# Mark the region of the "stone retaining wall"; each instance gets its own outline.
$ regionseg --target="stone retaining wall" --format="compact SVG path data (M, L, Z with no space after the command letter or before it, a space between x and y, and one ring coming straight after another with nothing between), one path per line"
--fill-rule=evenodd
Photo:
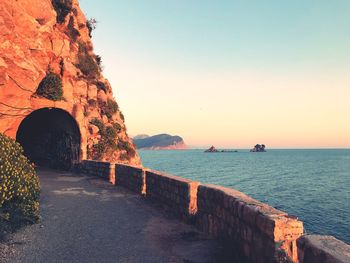
M199 183L179 177L174 176L156 171L152 171L148 170L146 173L146 197L153 199L161 203L166 205L172 209L172 211L184 219L189 220L196 214L197 210L197 201L196 197L197 193L197 188Z
M84 161L78 166L81 172L97 176L114 181L116 185L123 186L135 192L143 195L170 208L173 212L188 222L192 222L201 230L213 236L225 239L228 245L232 246L232 250L237 250L250 262L287 262L282 259L287 255L295 262L304 263L350 263L350 246L332 237L322 236L303 236L303 223L296 218L252 198L236 190L214 185L203 185L197 182L160 172L122 164L113 165L109 163L90 161Z
M200 185L198 189L197 200L198 205L197 224L201 230L217 237L221 237L231 241L233 245L232 249L237 249L237 245L243 256L253 262L269 262L275 257L283 257L283 250L295 261L297 260L297 252L296 241L303 233L303 223L281 211L260 202L236 190L213 185Z
M350 263L350 246L342 241L338 240L332 236L310 235L305 235L297 240L298 251L298 255L299 263L307 263L311 262L324 263Z
M117 164L115 170L115 177L116 179L115 184L118 185L123 186L135 192L142 194L146 194L145 181L145 172L142 168L138 167L130 166L121 164Z
M111 170L113 170L115 165L108 162L103 162L88 160L83 160L82 162L75 166L75 170L76 170L80 173L82 173L99 177L110 180L111 174Z

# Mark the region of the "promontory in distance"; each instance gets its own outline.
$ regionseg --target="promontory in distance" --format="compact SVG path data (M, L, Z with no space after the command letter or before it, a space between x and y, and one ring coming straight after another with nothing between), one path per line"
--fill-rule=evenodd
M185 143L182 137L178 136L174 136L167 134L160 134L152 136L149 136L145 134L141 134L143 135L138 135L133 138L135 144L137 148L138 149L159 150L183 150L188 149L188 147Z

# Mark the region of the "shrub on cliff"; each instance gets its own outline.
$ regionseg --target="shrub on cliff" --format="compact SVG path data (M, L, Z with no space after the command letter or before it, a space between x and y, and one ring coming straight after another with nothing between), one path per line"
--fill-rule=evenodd
M108 117L107 118L111 119L113 115L114 114L118 111L119 107L116 101L109 99L108 98L107 103L103 108L103 110L104 114Z
M105 126L103 122L97 118L95 118L91 120L90 123L91 124L97 126L99 129L99 133L101 136L104 135L105 131Z
M90 39L92 36L92 31L96 29L97 21L96 19L92 18L88 19L86 22L86 27L88 28Z
M30 164L28 159L24 156L22 147L16 142L10 138L0 133L0 226L3 220L13 222L23 219L25 219L36 222L39 218L39 203L40 189L39 180L32 165Z
M120 113L120 117L123 121L124 122L125 122L125 118L123 113L121 111Z
M106 150L106 145L104 141L101 141L97 144L93 145L93 147L92 152L90 157L94 160L99 160L105 152Z
M78 62L77 66L86 77L92 78L96 77L100 74L100 70L98 65L95 59L92 55L89 54L87 46L83 43L81 42L79 43L78 58Z
M117 131L115 130L113 126L109 126L106 128L105 137L106 143L109 148L115 148L116 146L116 141Z
M72 10L72 0L52 0L52 4L57 14L57 18L56 19L57 23L61 23L60 24L64 22L66 17Z
M73 41L71 42L76 42L78 38L81 34L80 33L74 26L74 18L75 17L71 16L70 17L66 33L70 38Z
M99 55L95 55L95 59L97 64L98 64L100 71L104 70L103 69L102 62L102 57Z
M117 133L113 126L108 126L106 129L105 135L107 139L111 140L115 140Z
M96 84L96 85L99 90L103 90L106 94L108 89L106 85L106 84L100 81L99 80Z
M119 133L122 129L121 125L118 123L113 123L113 126L117 133Z
M38 88L36 92L37 95L41 96L54 101L62 100L63 98L62 80L61 80L60 76L52 72L49 72L40 83Z
M117 146L119 150L123 150L127 152L126 153L129 158L134 157L136 153L135 151L127 141L119 140L121 141L119 141Z

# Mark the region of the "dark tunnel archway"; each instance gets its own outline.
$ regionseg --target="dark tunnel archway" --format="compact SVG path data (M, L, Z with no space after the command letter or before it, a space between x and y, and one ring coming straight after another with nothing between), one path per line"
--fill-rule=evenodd
M80 155L80 144L81 136L79 128L74 118L66 111L56 108L44 108L35 111L28 115L21 123L17 131L16 140L23 146L25 155L33 162L37 165L40 166L63 170L69 170L75 161L79 161Z

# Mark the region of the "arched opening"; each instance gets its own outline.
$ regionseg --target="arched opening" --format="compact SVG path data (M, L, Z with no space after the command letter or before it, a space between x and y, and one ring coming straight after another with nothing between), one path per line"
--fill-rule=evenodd
M21 123L17 131L16 140L23 146L25 155L33 162L37 165L56 169L69 170L75 161L79 161L80 151L80 139L81 137L79 128L75 120L70 114L63 110L56 108L44 108L35 111L28 115Z

